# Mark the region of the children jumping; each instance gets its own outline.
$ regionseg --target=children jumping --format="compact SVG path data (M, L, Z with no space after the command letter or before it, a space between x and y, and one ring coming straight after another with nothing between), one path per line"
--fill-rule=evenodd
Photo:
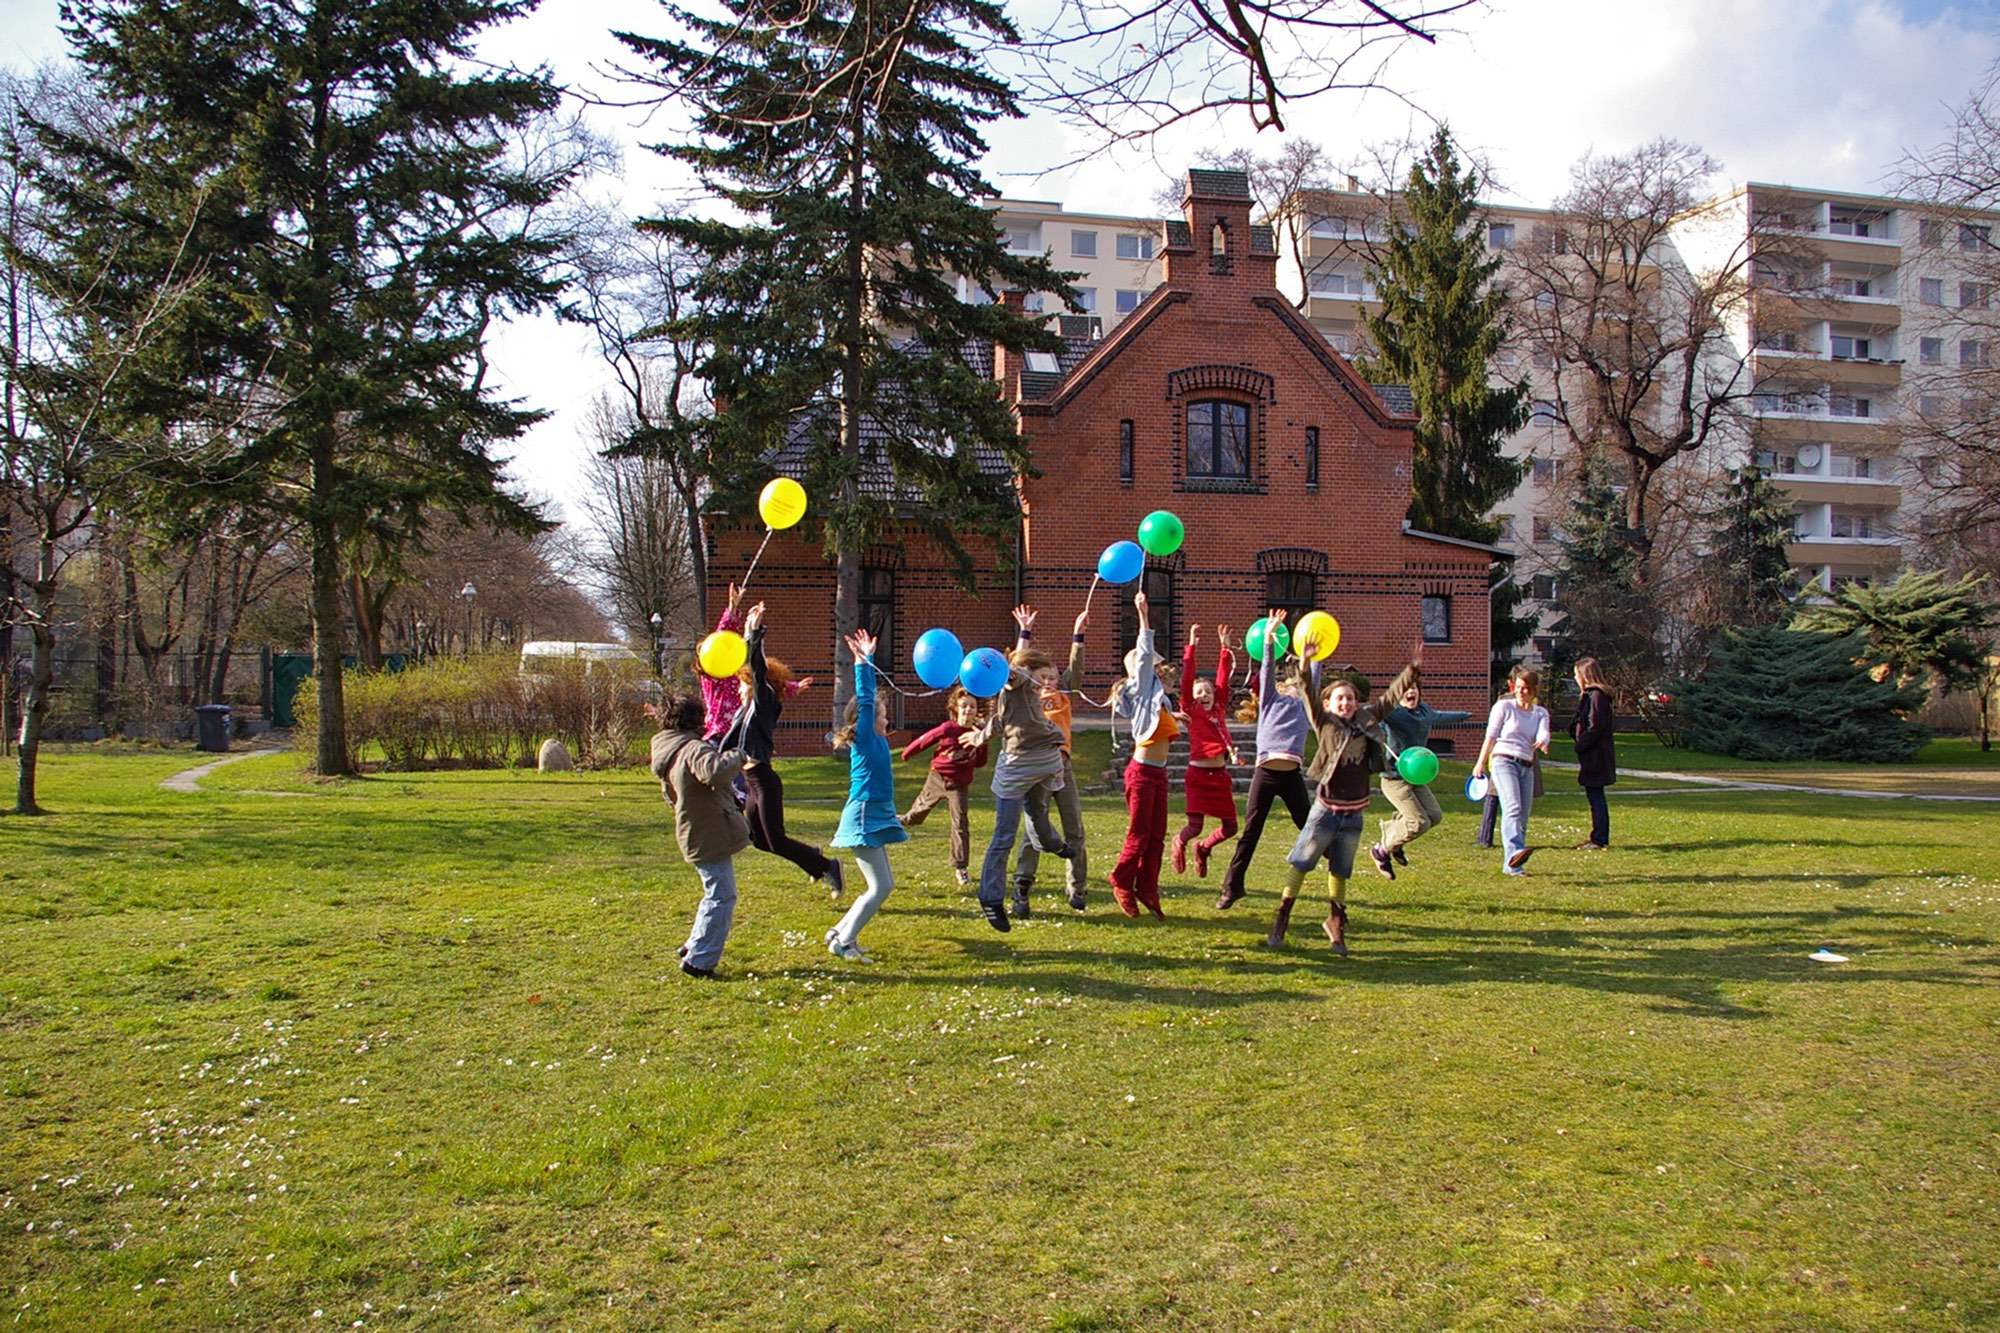
M720 751L701 737L705 710L701 700L689 695L668 698L659 712L664 728L650 739L650 768L661 784L662 798L674 812L675 836L683 858L694 866L704 891L687 940L679 949L681 971L691 977L713 979L732 925L737 893L733 857L751 844L749 829L728 788L745 759L742 750Z
M1167 821L1168 785L1165 767L1178 727L1158 675L1161 658L1156 652L1145 593L1135 593L1134 605L1139 625L1135 647L1125 655L1125 675L1113 693L1112 714L1131 724L1134 746L1124 774L1129 824L1121 853L1108 878L1115 903L1127 917L1137 917L1141 905L1163 919L1159 883Z
M947 804L950 823L950 853L959 888L969 886L969 793L976 770L985 764L988 753L978 700L956 687L947 700L948 719L910 742L901 753L906 762L935 747L936 751L921 792L901 820L906 828L918 827L941 800Z
M1200 625L1190 625L1182 669L1183 709L1189 735L1189 759L1184 779L1185 822L1173 841L1172 856L1176 873L1185 873L1188 843L1201 833L1204 816L1219 819L1218 829L1194 843L1197 876L1206 878L1211 851L1237 832L1237 812L1230 766L1239 762L1229 730L1229 685L1234 665L1228 626L1218 626L1218 657L1214 681L1198 679L1197 655Z
M1412 664L1392 682L1385 696L1391 706L1383 717L1383 734L1387 745L1389 765L1382 778L1382 792L1398 813L1381 824L1378 843L1370 847L1370 856L1378 872L1393 881L1396 864L1409 864L1403 848L1442 821L1444 812L1429 785L1417 785L1402 779L1394 764L1404 749L1427 745L1433 727L1465 721L1471 716L1468 712L1435 710L1421 700L1421 644L1417 645Z
M1087 907L1087 860L1080 791L1076 782L1072 760L1073 733L1071 693L1079 689L1084 668L1087 611L1075 618L1067 667L1052 687L1042 689L1040 697L1045 716L1063 732L1062 784L1053 794L1061 822L1064 842L1076 853L1066 861L1066 883L1069 905L1078 912ZM1014 875L1014 902L1023 915L1038 871L1039 853L1031 840L1024 840L1016 856ZM1017 651L1031 647L1033 627L1039 614L1030 606L1022 605L1013 610L1018 630ZM1046 809L1037 814L1034 803L1042 798L1032 793L1029 798L1030 820L1046 821Z
M1286 611L1270 610L1265 652L1259 670L1256 759L1246 802L1247 813L1240 840L1227 869L1217 908L1225 911L1246 895L1245 877L1273 803L1282 799L1297 828L1304 829L1313 800L1302 771L1310 726L1303 692L1318 689L1316 663L1307 678L1304 664L1288 658L1281 669L1272 642L1276 627L1285 623Z
M988 736L999 733L1002 748L993 768L992 790L996 799L994 832L983 861L979 887L980 907L989 925L1002 933L1011 929L1005 897L1006 867L1024 809L1030 816L1029 837L1038 850L1069 859L1080 853L1057 834L1048 819L1048 797L1065 779L1064 732L1045 714L1041 695L1057 685L1053 663L1037 649L1017 648L1010 659L1010 675L987 727ZM1024 894L1015 894L1014 914L1026 918L1030 908Z
M739 701L749 714L742 720L741 747L746 756L742 775L746 790L744 810L754 846L791 862L816 881L824 883L836 903L843 893L844 876L841 864L819 850L786 835L783 784L773 764L777 723L790 687L804 688L810 681L795 682L784 663L766 658L763 603L753 606L745 621L749 659L740 672Z

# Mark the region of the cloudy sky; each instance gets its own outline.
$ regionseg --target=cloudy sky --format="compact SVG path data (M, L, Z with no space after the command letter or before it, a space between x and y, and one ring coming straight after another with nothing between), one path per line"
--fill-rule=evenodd
M1388 69L1390 83L1491 161L1509 202L1545 206L1564 188L1570 163L1589 152L1618 152L1658 135L1699 143L1724 165L1724 181L1760 180L1865 192L1885 189L1902 154L1941 137L1950 112L2000 54L2000 0L1952 4L1927 0L1492 0L1455 20L1459 31L1430 46L1408 42ZM1094 211L1144 213L1163 178L1181 170L1200 146L1247 143L1269 152L1277 139L1233 120L1178 127L1143 146L1071 171L1041 174L1085 145L1058 126L1032 121L996 128L986 170L1002 192ZM555 413L517 448L514 472L531 490L560 502L572 487L577 460L591 447L582 434L586 406L604 381L586 338L547 320L507 329L497 350L509 391ZM536 15L488 38L482 52L490 59L549 63L561 80L616 98L614 28L661 32L661 10L647 0L549 0ZM1370 144L1426 132L1429 125L1400 100L1379 96L1328 98L1293 110L1288 131L1324 144L1341 160L1360 159ZM604 184L638 213L690 189L641 145L667 134L672 120L602 109L598 123L627 147L623 178ZM16 65L63 56L54 0L0 0L0 50Z

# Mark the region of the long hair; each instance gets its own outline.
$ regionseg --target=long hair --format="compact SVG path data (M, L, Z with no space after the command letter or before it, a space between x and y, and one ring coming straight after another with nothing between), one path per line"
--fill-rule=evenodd
M1010 664L1015 668L1029 672L1045 669L1053 669L1054 665L1053 661L1047 654L1032 646L1016 648L1010 655Z
M1538 701L1541 679L1537 671L1523 664L1517 664L1510 670L1507 678L1510 692L1515 681L1521 680L1527 683L1531 701Z
M786 687L795 677L795 673L791 667L780 659L767 655L765 659L766 676L772 689L778 691L781 697ZM750 668L746 663L737 674L739 680L744 683L754 685L754 679Z
M858 698L850 696L843 711L840 725L835 731L833 737L833 747L837 749L845 747L851 743L858 728L859 714L859 703Z
M699 733L703 730L706 715L704 702L700 695L690 693L668 694L652 711L664 730Z
M1594 657L1584 657L1577 660L1574 665L1575 676L1582 689L1596 688L1602 690L1608 695L1612 693L1611 687L1603 674L1598 660Z

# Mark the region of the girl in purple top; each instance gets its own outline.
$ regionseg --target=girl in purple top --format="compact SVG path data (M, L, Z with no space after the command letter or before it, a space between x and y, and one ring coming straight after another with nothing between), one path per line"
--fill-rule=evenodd
M1539 689L1539 673L1523 665L1516 665L1508 675L1509 694L1496 702L1490 712L1484 740L1473 769L1474 777L1491 776L1492 790L1500 800L1505 874L1520 875L1534 849L1525 842L1533 798L1533 766L1536 751L1547 753L1550 740L1550 720L1547 710L1536 702Z
M1281 672L1274 648L1275 627L1284 623L1287 612L1272 608L1266 633L1266 649L1260 665L1256 744L1257 757L1246 801L1246 820L1215 906L1225 911L1245 896L1245 875L1274 802L1282 799L1297 828L1303 829L1311 809L1311 796L1303 771L1307 741L1312 733L1303 696L1302 666L1288 658ZM1314 663L1312 688L1317 688L1317 667Z

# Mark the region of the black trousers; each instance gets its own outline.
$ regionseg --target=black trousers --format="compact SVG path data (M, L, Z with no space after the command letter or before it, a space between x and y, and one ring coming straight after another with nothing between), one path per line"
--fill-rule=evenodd
M1608 846L1610 826L1606 790L1603 786L1586 786L1584 790L1591 813L1591 824L1590 841L1600 846Z
M821 851L787 836L784 823L783 784L772 765L764 763L745 767L743 773L747 789L745 812L753 845L763 851L775 854L793 863L815 880L824 878L831 862Z
M1246 819L1223 881L1224 892L1236 894L1243 890L1245 877L1273 804L1282 798L1297 828L1303 829L1311 810L1311 795L1302 769L1271 769L1260 765L1254 769L1246 801Z

